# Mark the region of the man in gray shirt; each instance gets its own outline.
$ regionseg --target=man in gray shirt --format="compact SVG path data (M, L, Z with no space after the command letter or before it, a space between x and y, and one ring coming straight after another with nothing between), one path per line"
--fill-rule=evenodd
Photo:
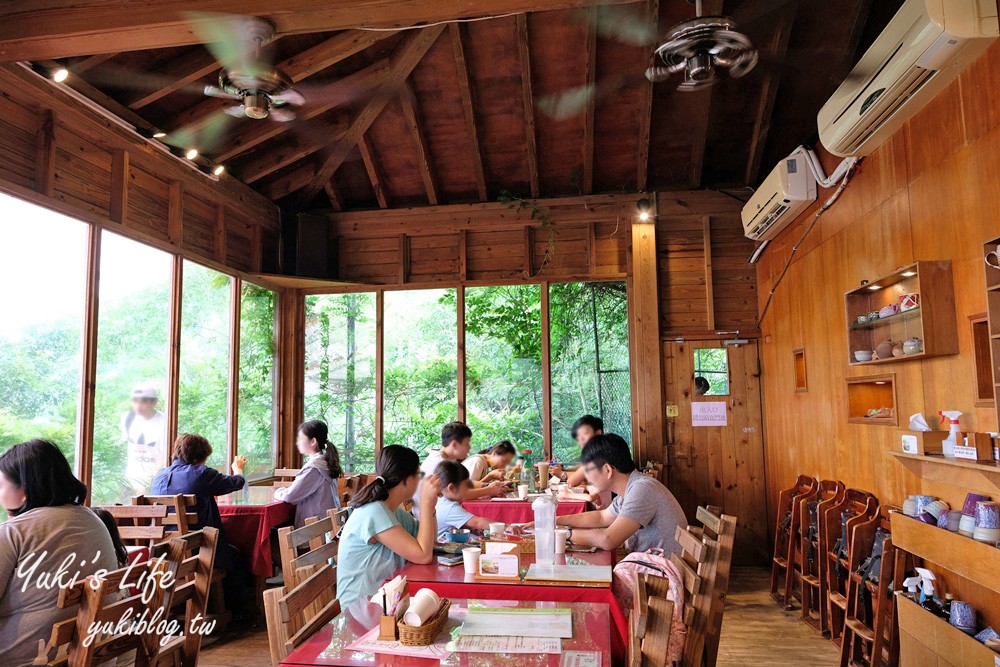
M576 544L613 550L624 544L627 552L643 551L654 548L663 549L667 554L681 551L674 537L676 526L688 526L684 512L671 492L660 481L636 471L628 445L623 438L614 434L595 435L584 447L581 458L588 484L596 487L599 492L610 491L617 494L609 508L556 518L556 525L570 529L569 540Z

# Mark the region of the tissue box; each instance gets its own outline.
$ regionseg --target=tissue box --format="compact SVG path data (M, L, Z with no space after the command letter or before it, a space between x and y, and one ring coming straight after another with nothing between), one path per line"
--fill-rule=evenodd
M938 454L942 454L942 442L948 436L948 431L914 431L906 429L900 429L900 439L902 451L907 454L920 455L930 454L934 453Z

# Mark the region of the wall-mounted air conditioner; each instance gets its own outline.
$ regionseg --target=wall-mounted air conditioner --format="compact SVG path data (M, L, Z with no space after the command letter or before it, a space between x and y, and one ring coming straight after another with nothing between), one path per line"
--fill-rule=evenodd
M991 0L907 0L818 114L818 127L822 143L831 153L841 156L862 156L870 154L951 81L999 35L997 2Z
M742 218L745 235L753 240L768 240L772 238L799 215L817 196L817 183L807 162L808 158L805 150L800 147L775 167L742 209Z

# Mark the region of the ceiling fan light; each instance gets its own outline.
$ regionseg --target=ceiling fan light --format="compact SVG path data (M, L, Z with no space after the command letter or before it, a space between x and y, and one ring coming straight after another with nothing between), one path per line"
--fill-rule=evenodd
M715 68L712 56L707 53L698 53L688 59L685 68L685 81L691 81L702 82L711 79L714 75Z
M244 99L244 113L247 117L258 120L267 118L269 111L269 102L267 96L262 94L248 94Z

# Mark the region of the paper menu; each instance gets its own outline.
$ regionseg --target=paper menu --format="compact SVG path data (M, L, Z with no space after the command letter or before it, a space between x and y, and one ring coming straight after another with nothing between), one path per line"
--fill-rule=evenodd
M540 609L534 608L470 608L466 616L465 621L460 631L460 635L554 638L572 639L572 611L567 608Z
M346 647L346 650L353 651L395 655L400 656L408 656L442 660L450 656L453 651L447 647L447 633L441 633L439 641L427 646L404 646L398 641L383 641L378 639L379 628L376 627Z
M562 651L560 639L552 638L537 638L506 636L480 636L460 635L456 640L448 644L448 649L455 652L464 653L499 653L532 654L558 654Z
M601 667L601 653L597 652L583 651L567 651L562 654L560 662L560 667Z

